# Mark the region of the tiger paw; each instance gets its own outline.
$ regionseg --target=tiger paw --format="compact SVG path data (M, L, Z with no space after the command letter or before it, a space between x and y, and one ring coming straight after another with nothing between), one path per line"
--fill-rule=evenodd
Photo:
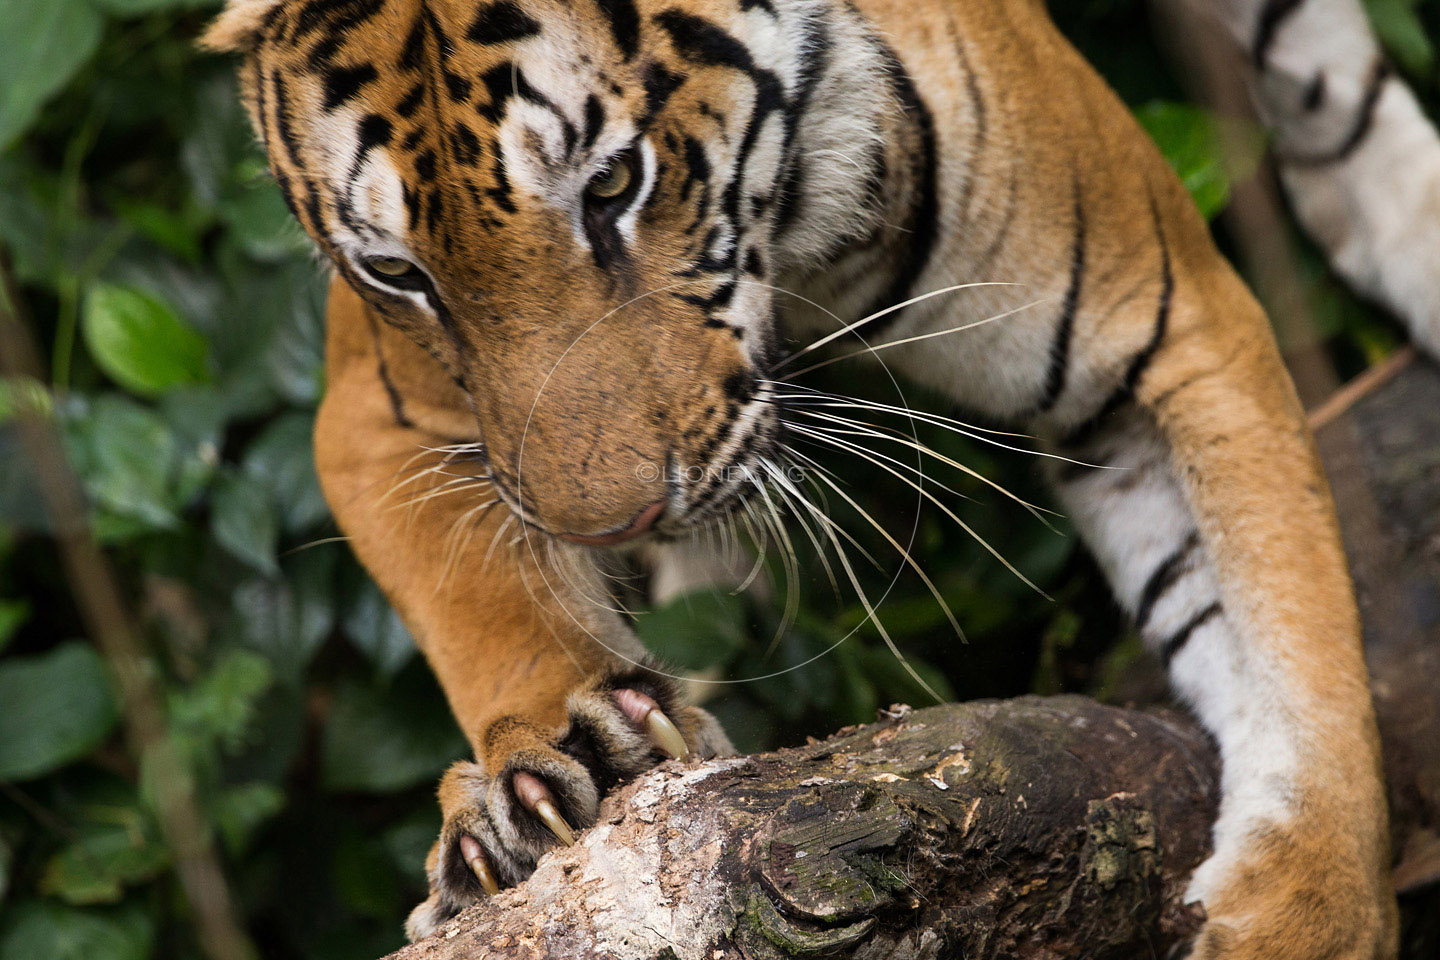
M570 693L566 701L568 724L559 731L544 729L517 716L500 717L487 728L483 741L493 776L475 762L457 762L443 777L439 791L443 820L442 831L426 862L431 896L412 911L405 928L411 941L421 939L476 900L526 879L546 850L573 844L579 832L595 823L602 797L617 785L665 760L730 753L734 750L713 716L683 703L674 682L643 669L602 675Z
M1167 960L1367 960L1393 960L1397 949L1397 911L1388 871L1383 814L1373 810L1370 816L1352 815L1333 830L1325 817L1282 824L1272 823L1237 836L1197 870L1187 893L1187 900L1202 902L1208 919L1191 939L1175 944L1166 955ZM1216 833L1224 837L1223 822Z

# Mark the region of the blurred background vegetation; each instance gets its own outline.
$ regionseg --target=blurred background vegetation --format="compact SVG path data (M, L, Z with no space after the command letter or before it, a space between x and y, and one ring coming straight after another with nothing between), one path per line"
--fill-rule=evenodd
M369 960L401 944L403 914L424 895L423 858L439 827L434 781L466 748L407 633L337 537L310 464L311 421L322 385L322 269L273 188L233 92L232 63L196 52L192 40L219 0L0 0L0 258L4 296L41 345L41 377L0 379L0 954L6 960L124 960L244 956L247 941L269 959ZM825 460L864 495L864 506L912 547L967 631L961 644L918 579L900 575L882 606L883 621L930 684L948 698L1082 690L1099 693L1137 648L1061 518L1048 527L971 479L943 476L964 496L950 506L1054 599L1034 593L947 519L850 457ZM872 717L884 703L929 701L889 652L849 590L832 593L817 563L805 562L795 623L771 649L779 611L740 597L697 597L638 619L645 639L680 666L734 679L770 674L835 649L794 672L716 688L711 704L744 749L791 743ZM1220 216L1244 181L1266 176L1254 130L1255 157L1222 160L1219 141L1237 123L1185 104L1139 0L1054 0L1055 16L1134 108L1210 217ZM129 646L97 643L97 626L83 619L41 496L46 479L21 445L20 416L38 412L56 426L85 492L87 528L102 545L135 628ZM1309 345L1341 379L1380 359L1401 340L1390 320L1348 294L1298 236L1293 239ZM1389 53L1432 110L1436 105L1440 4L1429 0L1368 0ZM924 440L1024 497L1044 503L1035 460L928 429ZM887 570L862 574L873 598L884 593L897 566L881 538L845 522ZM115 668L153 709L125 711ZM1216 233L1233 248L1222 217Z

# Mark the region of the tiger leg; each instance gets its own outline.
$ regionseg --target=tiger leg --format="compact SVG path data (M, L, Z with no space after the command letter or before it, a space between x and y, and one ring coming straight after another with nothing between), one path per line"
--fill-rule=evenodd
M1229 272L1208 271L1199 285L1178 277L1171 331L1140 378L1133 400L1091 431L1072 436L1066 455L1111 469L1066 466L1056 478L1060 494L1149 647L1164 661L1172 686L1219 742L1222 797L1210 858L1194 873L1187 899L1202 901L1209 918L1196 939L1176 954L1198 958L1309 960L1320 957L1371 960L1395 955L1395 904L1388 877L1388 835L1378 742L1360 646L1358 619L1328 493L1300 412L1258 307Z
M1176 15L1193 18L1206 6L1241 47L1250 66L1246 80L1258 112L1271 131L1279 174L1299 220L1325 251L1335 269L1364 294L1376 298L1407 321L1415 341L1440 356L1440 170L1440 139L1409 88L1394 74L1381 51L1358 0L1211 0L1200 6L1193 0L1168 0Z
M464 405L448 395L449 381L427 355L382 324L371 325L358 298L337 280L330 300L327 360L329 384L316 427L317 468L331 508L354 549L412 630L477 758L454 765L439 786L444 826L427 864L432 895L411 914L406 932L419 939L482 894L527 877L543 852L595 820L600 799L613 784L687 748L703 754L730 751L728 741L709 715L685 703L675 682L645 665L643 649L600 599L602 588L582 549L563 555L524 537L504 506L485 507L493 497L486 482L473 479L479 461L440 448L477 439Z

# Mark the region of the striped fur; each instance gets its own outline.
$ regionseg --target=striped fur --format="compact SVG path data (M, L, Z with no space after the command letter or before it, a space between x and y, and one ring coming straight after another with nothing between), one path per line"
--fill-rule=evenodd
M236 0L210 33L213 45L244 51L243 90L287 201L337 269L329 319L329 388L317 429L317 461L327 496L355 548L417 636L481 762L456 769L441 788L447 826L431 862L432 896L412 917L410 933L421 936L480 893L459 852L475 837L502 883L523 879L550 841L510 787L519 772L545 780L572 825L592 823L601 791L657 758L616 709L615 691L635 689L663 706L699 750L729 749L716 724L646 666L636 640L604 597L603 552L578 544L617 542L659 503L648 551L729 510L772 453L780 425L770 373L785 337L809 338L918 294L965 282L1013 281L913 303L862 328L871 342L917 337L1011 310L1007 320L891 349L886 359L959 404L1039 432L1073 459L1114 468L1057 470L1054 483L1144 637L1220 745L1225 778L1214 852L1191 884L1211 918L1189 950L1203 958L1382 958L1395 951L1384 802L1355 609L1327 489L1263 313L1216 249L1183 189L1113 95L1055 30L1035 0L490 0ZM585 191L620 156L635 171L624 204L597 205ZM373 271L374 256L414 262L403 283ZM397 485L420 504L399 515L385 501Z
M1440 356L1440 198L1440 137L1379 47L1359 0L1156 0L1166 15L1176 17L1188 34L1231 39L1242 57L1251 98L1274 139L1274 154L1282 181L1298 219L1327 255L1334 268L1365 295L1385 305L1406 322L1415 341Z

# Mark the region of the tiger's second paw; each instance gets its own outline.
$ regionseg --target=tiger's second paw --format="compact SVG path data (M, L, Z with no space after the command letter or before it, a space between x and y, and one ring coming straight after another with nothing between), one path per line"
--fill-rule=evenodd
M1196 871L1186 898L1202 901L1209 919L1192 938L1172 947L1166 960L1393 960L1397 949L1397 914L1383 838L1383 814L1335 824L1323 819L1276 824L1249 832L1244 843L1211 858Z
M405 928L411 941L421 939L479 898L528 878L542 854L556 845L573 845L577 832L595 823L601 798L615 786L666 759L728 754L734 751L717 722L704 710L684 704L674 683L648 670L607 673L572 691L566 701L568 724L561 730L546 730L520 717L500 717L486 730L483 740L490 774L476 762L454 764L442 779L439 791L444 824L427 862L431 896L412 911Z

